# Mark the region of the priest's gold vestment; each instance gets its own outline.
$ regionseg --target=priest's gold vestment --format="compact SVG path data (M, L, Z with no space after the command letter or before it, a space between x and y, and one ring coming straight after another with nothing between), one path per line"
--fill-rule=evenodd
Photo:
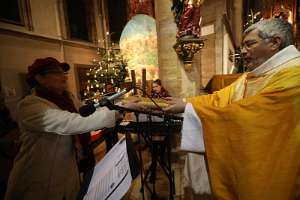
M258 75L246 73L233 84L211 95L200 96L188 98L187 101L192 104L203 125L205 148L208 164L208 171L213 193L216 199L233 200L294 200L296 196L299 198L300 178L300 58L297 57L273 69Z

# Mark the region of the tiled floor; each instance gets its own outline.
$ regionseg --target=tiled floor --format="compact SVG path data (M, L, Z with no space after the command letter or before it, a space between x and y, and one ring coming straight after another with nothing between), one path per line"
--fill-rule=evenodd
M169 181L167 176L163 171L163 170L159 165L156 170L155 189L157 197L153 199L168 199L169 195ZM174 172L175 188L175 195L172 197L175 199L182 199L183 194L182 187L182 178L183 166L183 162L172 162L172 168ZM140 174L134 181L129 191L125 197L122 199L127 200L136 200L143 199L143 197L140 188L141 190L141 179ZM143 153L143 157L146 162L144 162L144 173L149 167L151 162L149 158L150 158L151 155L147 151L146 149ZM144 197L147 200L151 199L151 192L149 192L149 189L145 188ZM152 192L153 183L150 180L150 176L148 176L147 180L146 178L146 183L149 187Z

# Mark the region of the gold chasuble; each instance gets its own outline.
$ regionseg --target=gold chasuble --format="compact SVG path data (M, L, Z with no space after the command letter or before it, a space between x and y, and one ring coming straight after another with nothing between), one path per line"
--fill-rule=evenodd
M216 199L229 200L294 200L296 196L299 197L300 157L300 61L299 57L291 60L280 66L259 75L245 74L233 84L211 95L188 98L188 102L192 104L203 124L204 138L206 152L208 164L208 170L212 188L213 194Z

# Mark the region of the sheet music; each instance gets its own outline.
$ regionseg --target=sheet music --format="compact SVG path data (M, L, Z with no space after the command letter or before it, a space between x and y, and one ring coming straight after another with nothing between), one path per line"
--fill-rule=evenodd
M84 195L84 200L110 200L121 199L128 190L131 184L132 180L128 158L126 144L125 135L105 156L95 167L89 187L85 196Z

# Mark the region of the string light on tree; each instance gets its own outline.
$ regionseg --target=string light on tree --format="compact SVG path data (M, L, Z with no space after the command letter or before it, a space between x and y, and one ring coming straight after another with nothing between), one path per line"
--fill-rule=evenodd
M86 90L84 92L84 99L87 101L96 101L97 97L102 95L106 92L105 89L105 83L111 83L115 87L116 91L120 90L122 86L125 81L125 79L128 74L128 72L126 68L127 64L123 58L121 54L119 49L115 47L114 43L107 48L99 47L97 49L97 54L99 59L92 59L92 66L86 74L88 78ZM107 47L108 39L106 39L105 43L105 47Z

